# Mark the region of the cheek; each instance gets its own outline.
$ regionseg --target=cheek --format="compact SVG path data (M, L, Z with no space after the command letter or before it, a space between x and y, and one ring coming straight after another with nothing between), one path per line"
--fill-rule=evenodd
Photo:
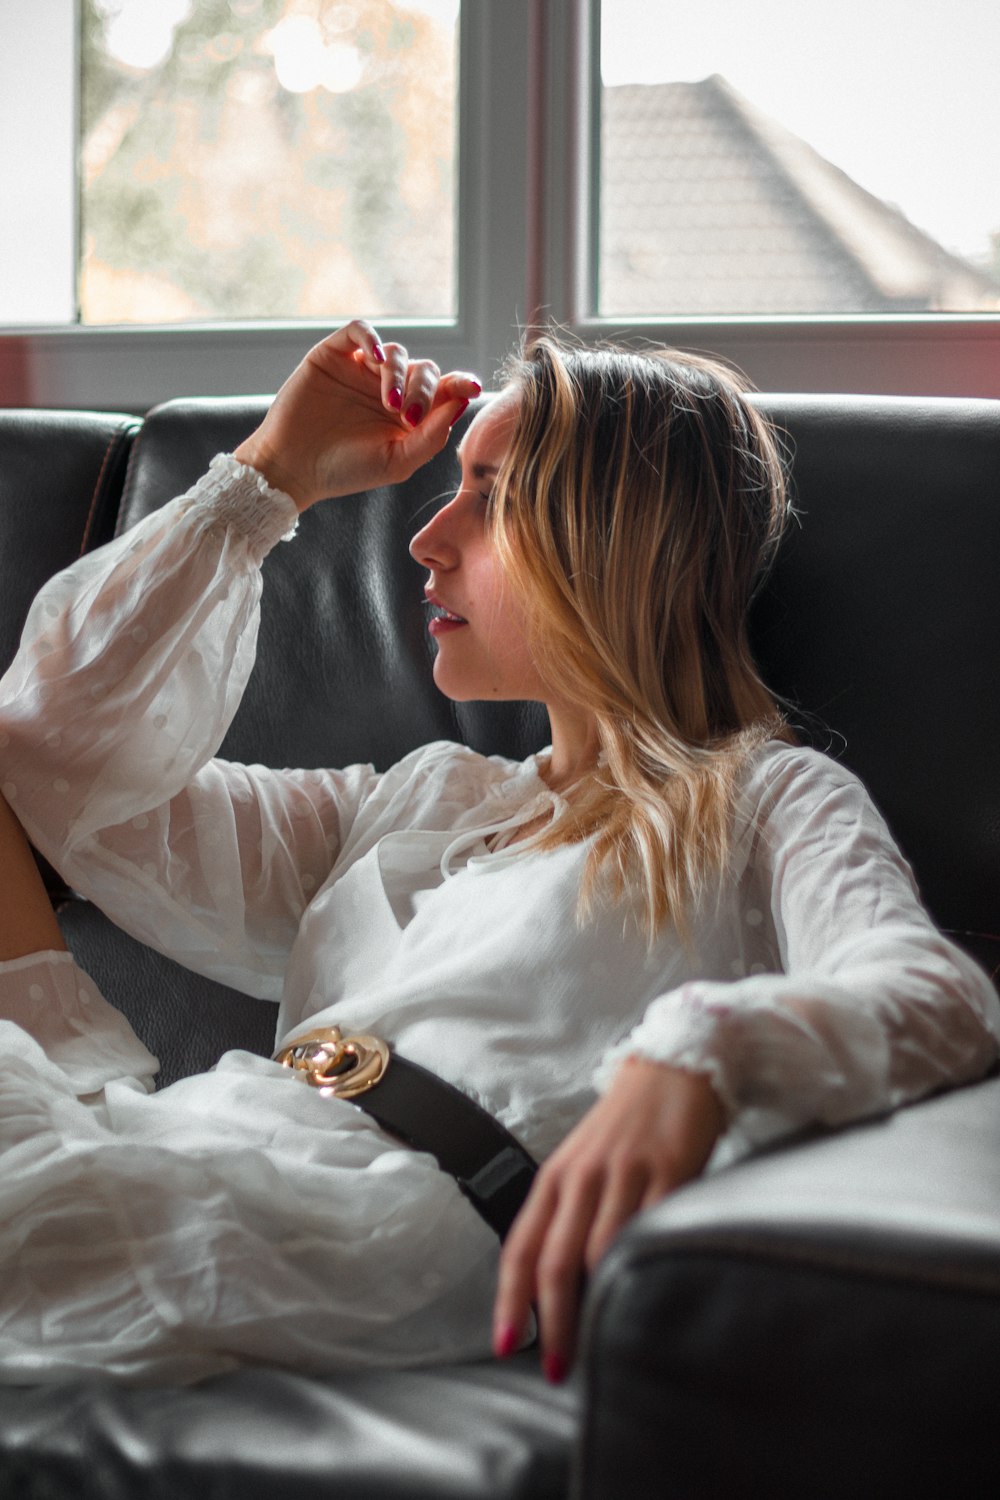
M523 611L509 589L503 576L494 568L485 569L480 589L480 598L489 603L483 615L490 640L505 648L509 654L520 648L527 655L526 635Z
M512 681L516 681L524 692L530 689L533 694L542 686L529 643L523 611L505 590L497 600L490 631L489 644L491 657Z
M474 568L470 569L471 595L480 604L476 615L480 641L490 659L495 691L509 691L518 696L538 696L542 686L529 645L523 606L491 551L485 549Z

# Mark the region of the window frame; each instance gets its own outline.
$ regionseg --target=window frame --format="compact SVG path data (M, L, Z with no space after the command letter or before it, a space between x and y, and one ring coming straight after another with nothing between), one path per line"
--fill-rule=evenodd
M549 318L587 342L606 337L633 337L711 352L736 363L761 389L1000 397L1000 314L794 317L602 320L595 315L598 117L600 0L463 0L460 24L457 244L458 315L455 321L378 322L381 332L449 368L472 369L492 383L497 364L523 327ZM275 389L297 360L330 325L306 321L113 328L70 326L0 329L0 401L24 405L140 410L176 395L239 395ZM16 390L2 388L3 365L16 371Z

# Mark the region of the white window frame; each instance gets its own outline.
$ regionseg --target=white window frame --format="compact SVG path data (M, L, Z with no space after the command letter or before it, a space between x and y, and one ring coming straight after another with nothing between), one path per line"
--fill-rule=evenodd
M549 317L586 341L628 334L721 355L743 368L760 388L773 391L828 391L1000 397L1000 315L899 315L889 318L849 316L604 321L594 315L596 224L594 217L596 142L590 99L598 77L599 0L463 0L461 23L459 104L458 317L454 322L379 322L381 331L449 368L472 369L491 382L497 364L525 325ZM0 367L18 370L17 404L140 410L176 395L223 395L273 391L327 324L274 322L153 328L49 327L0 331ZM0 380L0 402L11 400Z

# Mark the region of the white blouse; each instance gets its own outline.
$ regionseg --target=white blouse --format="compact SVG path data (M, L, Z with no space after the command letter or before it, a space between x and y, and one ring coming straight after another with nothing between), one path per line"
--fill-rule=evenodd
M231 458L220 458L190 492L49 582L33 605L19 655L0 685L0 783L34 842L70 883L135 936L197 971L277 1004L276 1039L328 1022L382 1034L403 1053L467 1090L507 1125L536 1157L544 1157L580 1118L626 1054L637 1053L709 1074L731 1121L712 1165L812 1122L843 1123L981 1074L996 1056L1000 1007L987 975L934 928L919 901L911 874L857 778L824 755L774 742L758 753L742 787L733 869L693 916L689 946L667 929L653 946L612 906L580 925L575 904L587 843L539 853L530 840L490 852L485 841L559 805L531 758L522 765L442 741L418 750L383 774L364 764L337 770L279 770L214 760L254 662L263 557L297 520L292 502ZM103 1023L89 1022L95 1058L85 1081L149 1072L151 1063L117 1041L99 1062ZM35 1016L34 1035L46 1045L44 1016Z

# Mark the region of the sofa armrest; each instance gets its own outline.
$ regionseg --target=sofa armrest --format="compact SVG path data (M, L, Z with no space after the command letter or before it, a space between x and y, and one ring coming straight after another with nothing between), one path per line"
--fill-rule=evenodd
M690 1186L634 1221L606 1257L590 1289L584 1331L585 1425L577 1461L576 1493L587 1500L614 1498L808 1495L811 1500L993 1494L996 1486L996 1408L1000 1379L1000 1077L931 1099L891 1117L773 1151Z

